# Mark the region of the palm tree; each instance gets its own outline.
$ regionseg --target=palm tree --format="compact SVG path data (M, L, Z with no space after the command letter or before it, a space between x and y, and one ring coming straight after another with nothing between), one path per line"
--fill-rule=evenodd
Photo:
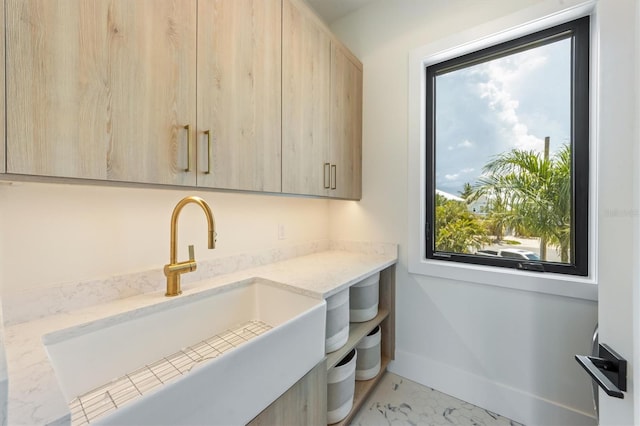
M486 214L486 224L490 234L491 235L495 236L496 242L501 242L504 238L505 229L510 225L510 212L503 195L496 191L495 190L491 197L487 202L482 211Z
M571 240L572 199L571 182L571 153L569 145L565 145L551 158L543 158L535 151L514 150L499 155L484 166L484 173L476 187L476 192L486 196L490 199L502 198L508 208L500 213L504 222L515 229L522 229L541 238L540 258L546 261L546 247L548 243L560 248L561 262L568 262Z
M435 247L436 251L450 252L455 253L472 253L472 249L480 249L484 244L490 242L486 236L486 231L480 220L473 214L469 212L464 202L447 199L440 195L436 194L435 229Z
M473 199L474 191L472 186L469 182L465 182L463 186L463 190L459 192L460 197L466 200L467 204L474 200Z

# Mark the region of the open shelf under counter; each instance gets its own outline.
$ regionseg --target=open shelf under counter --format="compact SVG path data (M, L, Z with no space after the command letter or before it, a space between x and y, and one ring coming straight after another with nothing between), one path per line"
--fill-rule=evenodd
M324 425L327 420L327 379L329 369L333 368L377 326L381 327L381 340L380 344L381 360L381 367L379 372L374 378L364 381L355 381L354 395L352 409L345 419L332 425L348 425L357 414L382 378L386 373L389 362L395 358L395 263L380 271L378 312L374 318L368 321L359 323L353 322L349 324L349 336L347 342L339 349L326 355L323 361L253 420L250 425L255 426L281 424L303 424Z
M331 353L327 354L327 370L331 369L343 359L366 335L378 325L382 323L389 315L389 311L387 309L379 308L377 316L368 321L359 323L350 323L349 328L349 337L347 342L339 349Z
M359 412L370 394L386 372L390 359L387 357L383 356L381 360L381 365L380 372L373 378L369 380L363 381L356 380L355 385L355 389L352 409L345 419L330 426L347 426Z

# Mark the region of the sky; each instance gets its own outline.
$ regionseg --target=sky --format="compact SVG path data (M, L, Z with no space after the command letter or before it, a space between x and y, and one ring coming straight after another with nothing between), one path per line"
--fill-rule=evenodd
M563 144L569 143L570 133L570 39L565 39L499 59L436 76L436 188L458 196L466 182L473 184L482 173L483 166L497 154L510 151L514 148L544 152L544 137L549 136L551 157Z

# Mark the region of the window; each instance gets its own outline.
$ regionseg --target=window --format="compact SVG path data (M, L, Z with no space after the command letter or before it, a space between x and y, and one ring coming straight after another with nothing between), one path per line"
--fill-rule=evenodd
M585 276L588 272L589 140L589 16L426 67L426 257L430 259Z

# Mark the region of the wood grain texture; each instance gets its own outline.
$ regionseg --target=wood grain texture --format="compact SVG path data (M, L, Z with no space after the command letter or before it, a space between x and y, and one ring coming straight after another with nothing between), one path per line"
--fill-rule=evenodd
M386 372L390 359L383 357L382 356L380 372L373 378L369 380L363 381L356 380L354 394L353 405L351 410L347 416L341 421L333 425L338 426L345 426L350 425L352 420L363 406L369 395L371 394Z
M329 127L331 39L325 28L318 23L315 16L306 5L294 0L283 0L283 40L282 63L283 104L282 165L282 192L295 194L316 195L329 195L329 190L324 188L324 163L329 162L330 153L329 136Z
M395 302L396 286L395 282L396 270L396 266L393 265L380 272L379 295L379 303L380 309L388 310L389 314L381 324L381 352L383 357L391 360L395 359L395 327L396 309Z
M363 78L361 64L352 62L352 56L339 45L333 43L331 49L331 141L332 159L331 163L337 165L336 188L331 195L338 198L360 199L362 191L362 105L363 97L362 90Z
M198 186L245 190L281 192L281 0L198 0L198 166ZM211 173L206 175L208 157L205 130L211 131Z
M5 115L6 106L5 91L5 67L0 65L0 142L0 173L4 173L6 170L6 165L5 154L6 150ZM0 31L0 58L5 58L5 28L4 11L5 5L3 0L0 4L0 20L2 23L2 27Z
M149 183L195 185L195 173L183 173L187 160L185 124L195 124L195 108L196 0L7 0L7 96L12 107L8 109L7 132L7 156L8 172L12 173L113 180Z
M378 325L384 322L384 321L390 314L386 308L380 306L376 317L368 321L359 323L349 323L349 336L347 341L344 346L331 353L327 354L327 370L333 367L337 364L366 336Z
M280 397L256 417L248 425L254 426L308 425L326 425L327 413L327 386L326 363L322 361Z

